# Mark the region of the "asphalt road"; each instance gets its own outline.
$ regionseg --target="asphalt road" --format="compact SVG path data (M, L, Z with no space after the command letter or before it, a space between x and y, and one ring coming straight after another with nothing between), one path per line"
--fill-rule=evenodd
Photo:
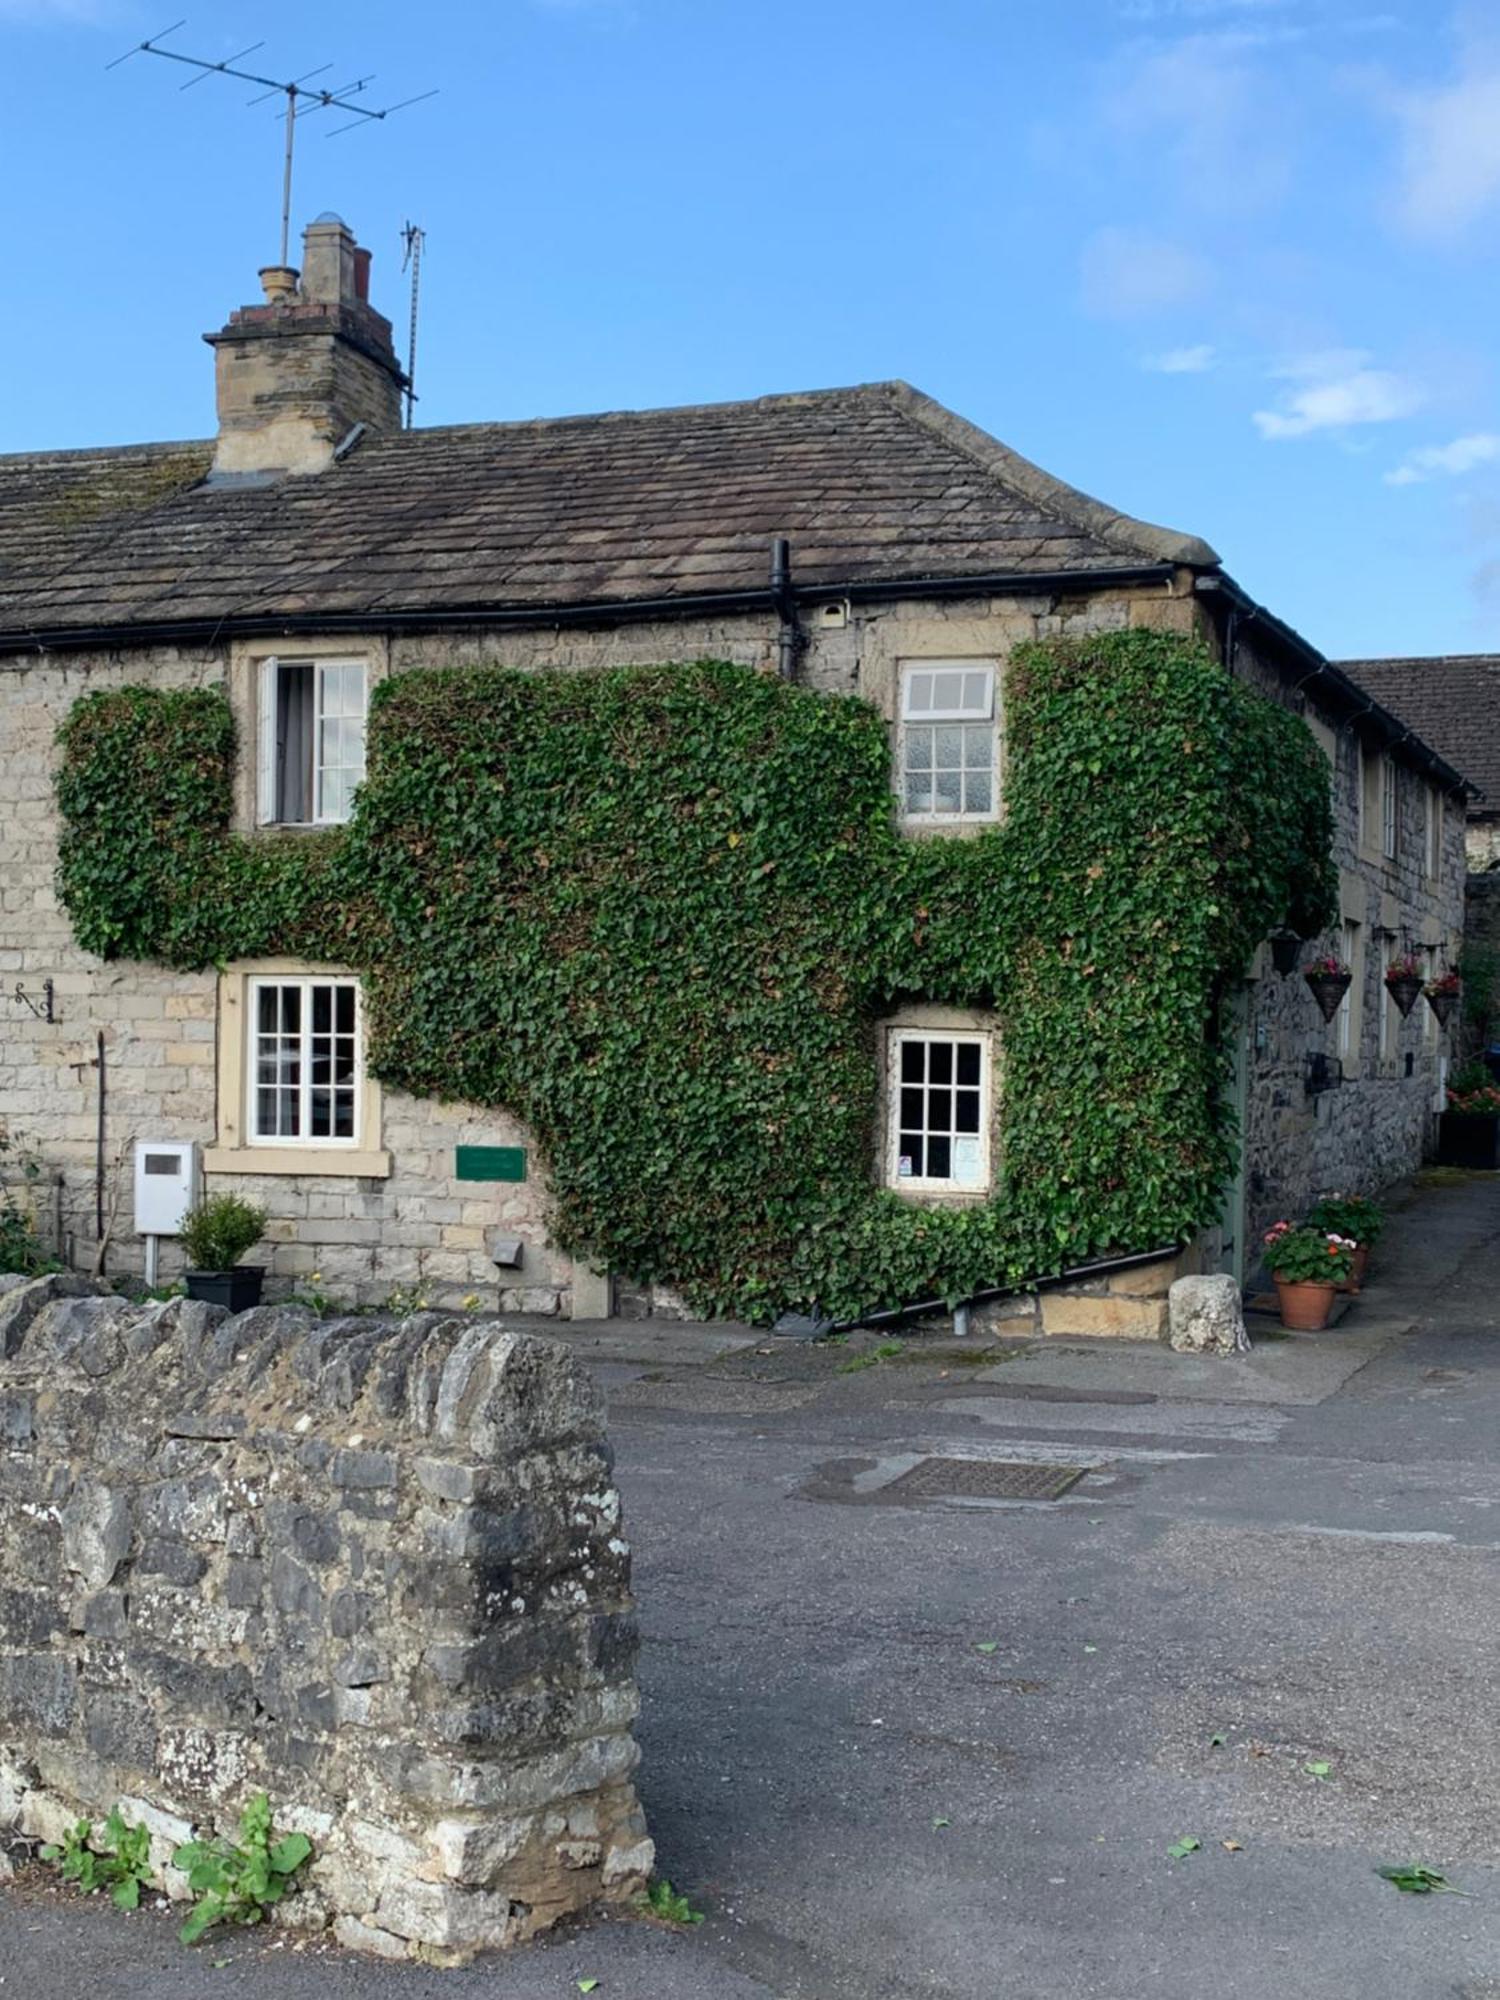
M946 1356L833 1373L854 1352L723 1356L690 1367L685 1334L662 1367L604 1358L645 1631L642 1790L664 1871L709 1914L690 1934L616 1918L454 1974L380 1965L249 1933L187 1954L164 1916L126 1918L25 1881L0 1900L0 1997L88 1994L100 2000L345 2000L557 2000L596 1978L598 2000L1199 2000L1500 2000L1500 1186L1478 1177L1425 1190L1382 1247L1379 1280L1336 1332L1263 1347L1248 1363L1180 1363L1160 1352L1108 1346L976 1368ZM1082 1463L1084 1478L1054 1503L902 1503L881 1489L919 1454ZM1403 1896L1375 1868L1415 1860L1442 1871L1468 1896Z

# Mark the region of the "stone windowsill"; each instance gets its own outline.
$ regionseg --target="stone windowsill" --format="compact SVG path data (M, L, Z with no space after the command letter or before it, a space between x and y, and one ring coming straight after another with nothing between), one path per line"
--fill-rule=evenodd
M309 1147L230 1147L213 1147L204 1152L203 1169L207 1174L326 1176L387 1179L392 1172L390 1152L383 1149L367 1150Z

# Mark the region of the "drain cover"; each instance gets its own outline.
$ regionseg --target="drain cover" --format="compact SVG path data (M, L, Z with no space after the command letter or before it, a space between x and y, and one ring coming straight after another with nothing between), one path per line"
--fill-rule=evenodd
M883 1488L881 1498L935 1498L944 1497L1028 1500L1058 1499L1082 1477L1085 1466L1028 1462L927 1457Z

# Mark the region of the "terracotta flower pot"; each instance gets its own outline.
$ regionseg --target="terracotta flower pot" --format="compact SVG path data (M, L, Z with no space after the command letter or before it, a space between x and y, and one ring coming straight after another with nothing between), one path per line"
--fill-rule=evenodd
M1333 1304L1336 1288L1333 1282L1304 1281L1292 1282L1285 1281L1273 1274L1279 1300L1282 1325L1288 1329L1313 1331L1321 1330L1326 1326Z
M1358 1245L1351 1254L1353 1267L1350 1277L1339 1284L1336 1289L1341 1292L1358 1295L1364 1282L1370 1254L1368 1246Z

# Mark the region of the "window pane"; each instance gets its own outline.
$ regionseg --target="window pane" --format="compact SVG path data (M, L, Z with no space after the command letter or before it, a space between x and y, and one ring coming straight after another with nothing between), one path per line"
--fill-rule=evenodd
M354 1101L352 1091L339 1090L335 1093L334 1104L335 1117L334 1128L334 1136L341 1138L351 1138L354 1134Z
M963 725L950 724L936 727L932 733L934 737L935 763L939 768L956 769L963 763Z
M901 1074L903 1082L922 1082L924 1074L925 1043L913 1040L905 1040L901 1045Z
M923 1091L919 1088L902 1088L900 1095L900 1119L902 1127L909 1130L920 1128L923 1122Z
M302 993L300 987L287 984L279 989L281 1000L281 1025L283 1034L296 1034L300 1032L302 1013Z
M274 1032L277 1021L278 991L274 986L261 985L257 993L257 1027L262 1032Z
M947 1041L934 1040L928 1044L929 1062L929 1078L933 1083L946 1084L952 1082L953 1044Z
M960 1089L956 1094L955 1111L955 1129L960 1133L977 1134L979 1130L979 1090Z
M929 672L911 672L907 679L907 692L906 709L908 713L915 714L930 711L933 704L932 699L933 677Z
M963 695L963 675L957 672L946 671L933 674L933 707L938 710L949 711L961 706Z
M922 1177L924 1169L924 1141L919 1133L901 1133L898 1146L898 1178ZM909 1172L901 1172L903 1160L908 1164Z
M989 725L965 724L963 728L964 744L964 764L971 769L990 770L993 765L994 731Z
M958 770L944 771L939 770L936 775L934 788L935 812L957 814L961 807L961 774Z
M310 1134L314 1137L331 1137L332 1127L330 1091L314 1086L310 1093Z
M975 714L988 715L990 710L989 674L983 671L970 671L964 675L964 707Z
M926 1177L932 1179L945 1179L951 1177L951 1140L945 1136L933 1136L928 1140Z
M355 1027L355 989L348 984L335 988L336 1016L336 1025L339 1033L352 1035Z
M989 813L992 809L993 790L991 773L987 770L981 771L969 770L964 777L964 811L969 814Z
M312 987L312 1026L314 1034L327 1034L331 1026L333 989L325 983Z
M961 1085L978 1086L980 1079L980 1069L981 1053L979 1045L973 1042L960 1042L955 1049L957 1082Z
M928 1091L928 1113L927 1124L929 1132L946 1132L951 1129L952 1117L952 1092L946 1088L935 1088Z

